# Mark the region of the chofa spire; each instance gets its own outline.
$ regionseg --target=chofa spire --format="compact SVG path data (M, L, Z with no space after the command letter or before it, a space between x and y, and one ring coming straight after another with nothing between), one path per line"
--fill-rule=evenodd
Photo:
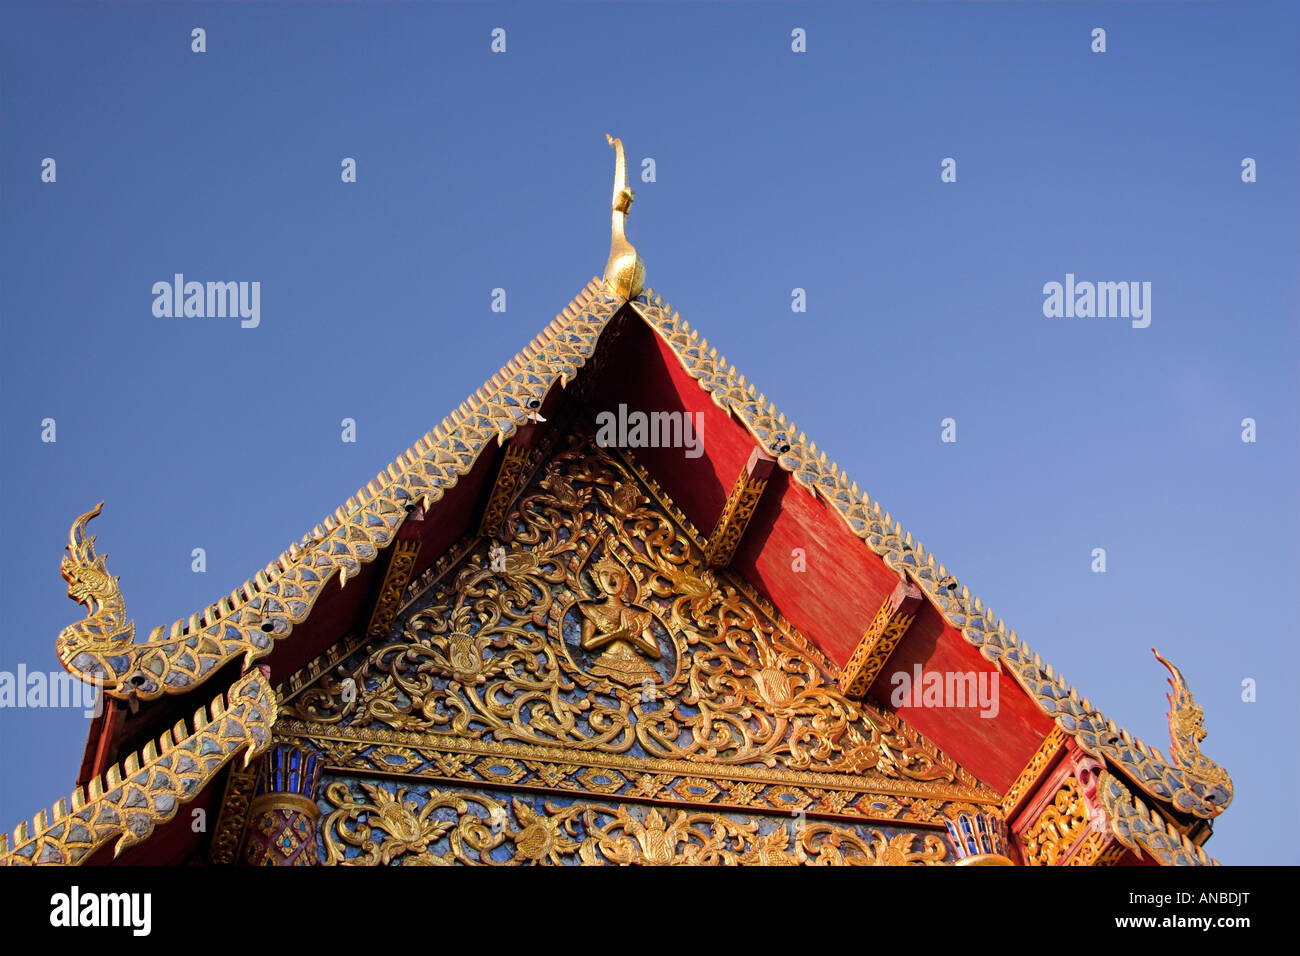
M607 140L616 153L616 165L612 207L611 248L604 274L604 282L615 294L625 299L632 299L641 293L645 283L645 264L633 246L628 242L625 232L626 217L635 195L627 186L626 163L622 140L607 134Z

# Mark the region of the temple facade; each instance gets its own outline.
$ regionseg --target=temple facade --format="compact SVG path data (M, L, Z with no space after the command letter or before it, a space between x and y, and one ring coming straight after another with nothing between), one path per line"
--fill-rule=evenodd
M1210 865L1203 843L1233 795L1229 775L1200 751L1203 715L1171 662L1169 755L1120 730L1002 623L645 283L645 264L624 233L631 201L621 143L610 140L617 153L610 261L542 333L439 424L316 527L229 595L138 642L120 588L86 529L98 506L75 521L61 570L87 616L57 636L57 654L70 673L102 688L108 704L92 724L76 791L0 840L0 862L11 864L413 865L446 864Z

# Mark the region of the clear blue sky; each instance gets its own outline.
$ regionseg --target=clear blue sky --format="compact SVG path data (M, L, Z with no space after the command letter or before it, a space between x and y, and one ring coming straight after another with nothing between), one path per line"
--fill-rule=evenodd
M629 226L655 287L937 557L1111 718L1166 750L1164 676L1151 645L1180 665L1206 714L1205 751L1232 772L1237 795L1209 847L1225 863L1300 862L1277 828L1295 814L1299 451L1297 3L652 5L93 4L6 4L0 28L0 669L55 670L54 636L83 611L67 599L58 564L72 518L105 498L95 530L142 633L209 605L298 539L494 372L604 267L612 164L604 133L623 137L634 171L654 156L658 182L639 183ZM7 828L71 791L88 726L80 711L0 710L0 826ZM155 318L151 285L178 272L195 279L260 281L262 322ZM1042 286L1070 273L1082 280L1152 282L1152 323L1044 317ZM357 159L358 183L340 183L341 158ZM807 289L807 314L790 312L791 288ZM507 29L507 53L489 52L492 28ZM943 418L958 420L958 443L939 441ZM790 52L792 28L807 29L807 54ZM940 183L942 158L956 158L958 182ZM1107 29L1107 53L1089 51L1094 26ZM1108 573L1090 572L1094 547L1107 549ZM1258 161L1258 183L1241 182L1242 158ZM194 26L207 29L207 53L190 52ZM357 443L340 442L342 418L357 420ZM207 573L191 573L192 548L206 548ZM41 183L42 158L57 160L57 183ZM490 311L493 288L507 289L507 313ZM1240 441L1244 417L1257 419L1258 442ZM57 443L40 441L45 417L57 420ZM1257 701L1241 701L1244 678L1257 680Z

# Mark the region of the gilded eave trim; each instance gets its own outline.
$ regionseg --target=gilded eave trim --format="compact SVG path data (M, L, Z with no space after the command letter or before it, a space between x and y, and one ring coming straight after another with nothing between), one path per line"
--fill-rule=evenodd
M1153 810L1134 798L1127 788L1112 774L1106 773L1102 777L1099 787L1099 796L1110 830L1122 844L1130 849L1148 854L1161 865L1174 866L1202 866L1219 865L1204 850Z
M96 778L47 811L41 810L30 823L20 823L11 836L0 833L0 865L81 864L116 837L114 856L146 839L158 825L173 819L181 808L197 796L229 761L243 753L245 766L269 747L278 713L275 693L261 669L254 669L234 682L226 692L195 714L192 734L183 722L106 772L103 779Z

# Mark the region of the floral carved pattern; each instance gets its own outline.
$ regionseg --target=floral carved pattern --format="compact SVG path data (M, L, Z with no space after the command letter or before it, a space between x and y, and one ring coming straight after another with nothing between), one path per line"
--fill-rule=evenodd
M396 784L335 781L325 788L322 804L325 814L322 826L324 862L328 865L396 864L401 865L612 865L938 865L945 861L948 849L936 835L837 825L794 818L739 818L724 814L582 802L562 804L532 794L510 797L475 792L403 787Z
M1083 794L1075 777L1068 777L1050 803L1022 836L1026 861L1031 865L1054 866L1086 831L1088 826L1088 813Z
M413 604L396 636L353 655L294 700L294 715L318 730L416 731L431 741L443 737L728 766L849 775L979 787L968 774L892 716L842 694L826 661L795 632L776 623L726 576L706 567L700 544L624 463L577 436L551 459L509 512L496 538L486 539Z

